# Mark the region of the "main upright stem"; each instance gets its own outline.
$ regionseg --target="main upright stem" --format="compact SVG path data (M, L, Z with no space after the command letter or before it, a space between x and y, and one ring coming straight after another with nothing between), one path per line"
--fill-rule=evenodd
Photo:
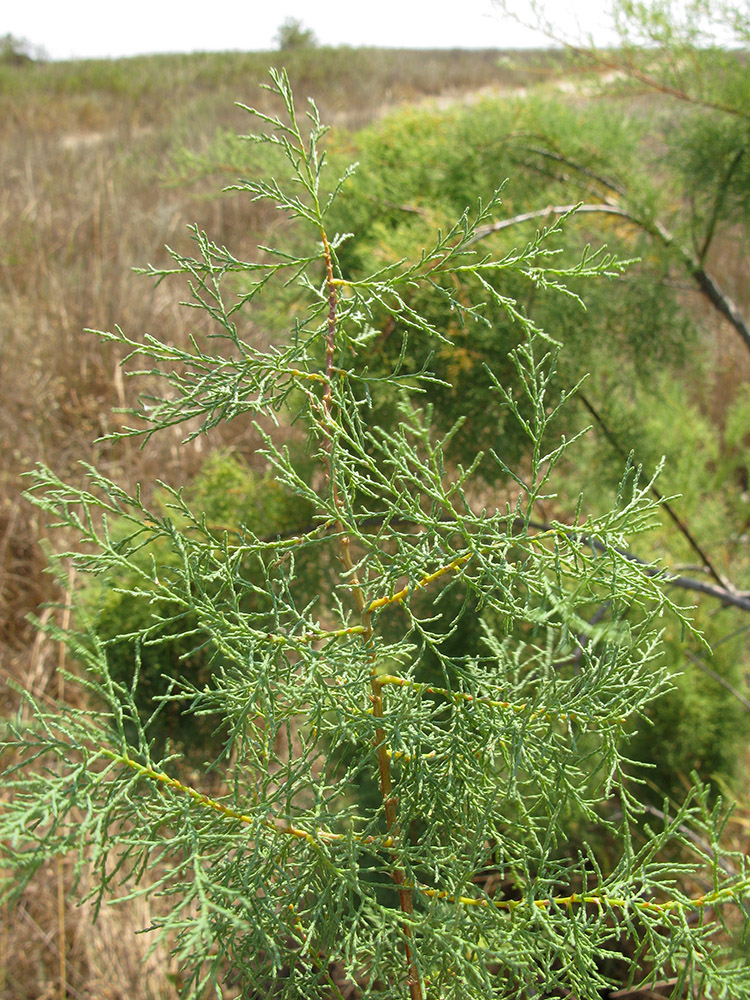
M373 718L383 719L382 687L376 671L372 642L371 612L355 568L351 552L350 539L340 519L336 526L341 541L342 559L352 595L360 615L363 628L362 638L371 660L370 684ZM332 387L337 308L337 295L331 250L325 231L321 228L329 306L326 344L325 385L323 397L324 418L330 418L333 410ZM384 728L377 726L374 737L379 771L379 784L390 841L395 845L398 835L396 800L393 791L390 758L388 754ZM414 951L410 924L404 921L402 928L408 971L407 983L411 1000L425 1000ZM390 876L397 887L401 911L409 917L413 911L413 890L407 883L405 872L392 853L393 866ZM332 438L326 431L327 471L337 512L343 510L332 462Z

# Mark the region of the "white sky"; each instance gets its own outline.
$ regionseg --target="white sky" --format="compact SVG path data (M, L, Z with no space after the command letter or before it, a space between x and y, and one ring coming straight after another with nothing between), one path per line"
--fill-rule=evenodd
M52 59L123 56L141 53L272 49L279 24L292 16L314 31L320 44L420 48L516 48L545 44L544 40L505 18L492 0L289 0L144 0L0 0L0 36L9 33L42 47ZM552 0L547 5L557 20L575 34L577 20L586 34L595 29L602 0Z

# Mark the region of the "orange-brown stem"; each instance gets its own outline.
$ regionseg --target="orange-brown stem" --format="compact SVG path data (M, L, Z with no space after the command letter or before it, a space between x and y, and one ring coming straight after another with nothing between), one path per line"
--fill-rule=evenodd
M375 731L374 743L377 751L381 794L384 806L388 836L394 843L398 836L398 827L396 809L397 800L393 793L390 758L387 751L385 731L379 727ZM413 954L411 928L405 923L402 927L409 972L407 983L409 988L411 1000L423 1000L421 981ZM407 883L405 872L396 862L395 855L392 855L394 862L391 877L398 889L401 910L405 915L411 915L413 911L413 888ZM374 718L383 718L382 686L374 670L371 674L371 698Z
M321 234L324 250L329 308L326 342L325 387L323 401L325 416L329 417L332 409L332 397L331 393L335 344L337 300L336 286L334 282L332 253L325 232L321 230Z
M324 251L329 306L326 343L325 387L323 397L324 417L329 418L333 409L332 387L337 308L337 286L333 272L333 259L326 233L320 230ZM394 843L398 834L396 808L396 800L393 793L390 758L387 751L385 730L377 726L374 737L379 769L379 781L388 834ZM341 536L341 555L351 591L361 618L363 629L362 636L365 647L370 647L372 638L371 615L372 608L366 600L352 557L350 540L340 519L336 527ZM411 1000L423 1000L423 990L413 950L411 926L405 922L402 926L408 971L407 983ZM413 911L413 889L407 882L405 872L398 864L394 853L391 877L397 888L402 912L408 917ZM375 670L374 655L371 654L371 697L374 718L383 719L382 688ZM336 509L340 512L342 508L332 461L332 441L329 435L326 442L329 480Z

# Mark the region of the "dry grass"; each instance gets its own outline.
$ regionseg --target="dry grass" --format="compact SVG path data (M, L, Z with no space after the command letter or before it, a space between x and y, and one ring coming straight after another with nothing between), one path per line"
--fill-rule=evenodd
M12 915L5 913L0 942L0 996L5 1000L56 1000L67 997L73 1000L170 1000L177 997L177 970L172 966L165 946L159 943L151 953L152 935L139 933L139 929L149 926L154 916L154 906L141 898L111 906L103 906L95 923L91 918L91 905L73 906L69 894L72 881L71 863L66 862L61 873L65 904L64 921L59 919L59 874L56 862L45 867L30 885ZM64 952L64 992L60 987L61 975L60 950ZM85 878L76 888L77 898L87 888Z

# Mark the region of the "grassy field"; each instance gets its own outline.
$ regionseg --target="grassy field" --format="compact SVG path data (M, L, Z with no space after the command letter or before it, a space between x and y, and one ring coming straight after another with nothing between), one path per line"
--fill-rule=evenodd
M134 336L155 328L174 343L185 342L195 327L196 315L179 307L180 290L164 284L156 287L131 269L167 261L163 244L188 249L187 224L194 223L237 253L250 253L276 221L269 211L235 194L215 195L238 171L233 148L226 164L216 161L223 134L249 130L248 116L234 102L264 107L265 93L260 87L269 66L285 62L297 96L313 95L325 121L332 122L339 147L349 134L404 104L467 102L481 96L501 100L566 80L568 101L582 101L575 66L559 53L322 49L280 53L193 54L120 60L0 66L0 395L0 439L4 444L0 476L0 714L6 716L18 709L17 691L3 681L16 681L42 698L60 696L62 654L26 620L28 615L61 595L44 569L45 527L22 497L23 474L37 462L49 463L62 477L77 477L79 461L93 462L127 488L161 477L176 485L192 480L206 459L202 438L180 447L181 433L160 436L142 450L126 442L111 446L91 442L119 425L116 410L133 403L132 390L119 369L119 355L84 329L110 329L116 324ZM147 957L148 941L134 932L156 916L142 901L105 909L93 928L86 912L65 901L74 877L72 861L64 862L33 883L16 915L3 914L0 930L0 1000L65 997L117 1000L148 1000L177 997L180 977L162 952ZM748 378L746 355L710 320L704 344L707 352L733 352L734 363L723 366L726 391L735 394ZM750 305L744 281L744 256L725 243L725 277L742 306ZM214 445L228 444L252 466L258 440L249 424L233 425L231 438L214 439Z

